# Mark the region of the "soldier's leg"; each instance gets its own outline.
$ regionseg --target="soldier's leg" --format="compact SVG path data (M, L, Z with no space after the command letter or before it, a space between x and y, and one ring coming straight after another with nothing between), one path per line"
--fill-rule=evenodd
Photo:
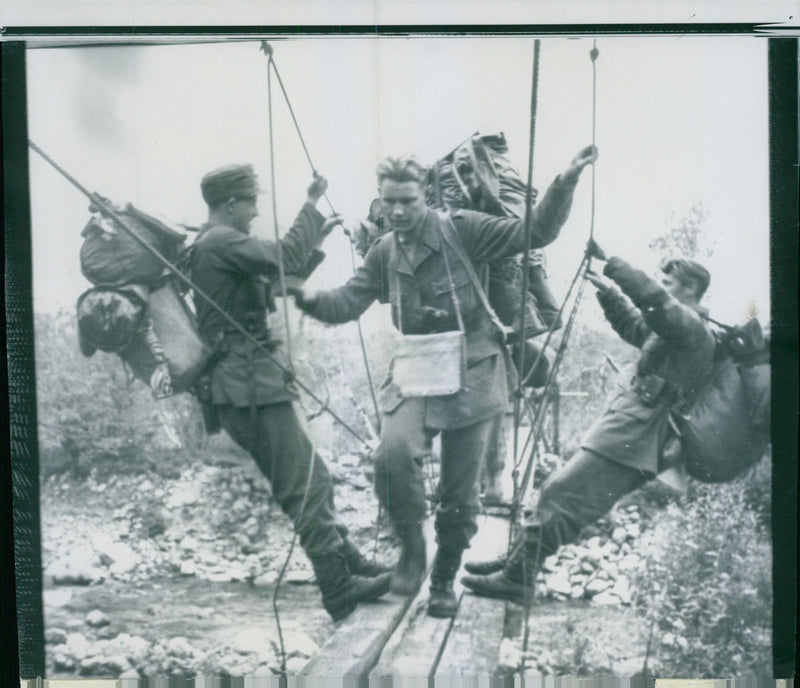
M286 514L292 519L302 547L307 552L321 552L337 550L341 547L340 529L347 531L335 515L332 480L325 464L314 451L311 443L302 428L291 403L285 402L258 407L255 423L248 408L220 407L221 426L242 446L251 453L262 472L270 481L274 497Z
M424 577L426 565L425 541L422 532L422 523L426 514L424 474L424 461L429 456L432 446L432 434L424 429L425 403L424 399L408 399L390 413L384 414L382 419L381 440L375 452L375 488L380 501L386 508L393 526L402 543L401 554L392 577L392 590L399 594L411 594L417 590Z
M493 423L484 458L481 481L482 486L483 500L485 504L498 503L502 500L502 474L505 468L506 449L504 414L498 414Z
M302 547L311 561L326 610L336 620L343 618L353 611L357 603L376 599L389 590L389 574L369 579L351 575L341 533L347 531L335 515L332 480L325 464L316 453L302 428L291 403L284 402L258 408L255 420L248 408L220 407L220 424L237 442L251 453L261 470L271 483L274 497L286 514L292 519Z
M453 616L457 608L457 601L453 588L454 579L461 563L462 554L477 531L477 516L480 511L480 503L478 493L478 477L493 435L498 425L498 417L493 417L464 428L442 432L442 452L439 491L440 500L435 521L438 546L431 575L431 593L428 609L429 615L441 617Z
M607 513L622 496L636 489L652 478L651 474L608 459L581 448L565 466L550 477L543 487L535 515L524 525L521 545L515 548L501 572L483 576L468 576L463 579L464 584L478 594L523 602L532 592L532 584L544 558L556 552L559 547L575 540L583 527L592 523Z

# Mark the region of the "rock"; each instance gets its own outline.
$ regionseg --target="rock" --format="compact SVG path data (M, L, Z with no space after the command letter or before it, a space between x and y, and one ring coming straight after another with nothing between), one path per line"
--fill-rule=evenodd
M604 544L602 548L603 556L604 558L613 557L618 553L619 549L619 545L613 541L609 541Z
M50 628L45 633L45 642L49 644L58 645L66 643L67 637L67 633L65 630L58 628Z
M99 566L100 562L96 554L88 548L76 548L66 555L53 562L45 571L45 575L51 576L55 585L87 585L102 582L106 577L106 572Z
M193 536L187 535L179 542L179 548L187 552L196 552L199 546L198 542Z
M99 629L96 634L98 638L105 639L110 639L115 637L116 632L110 625Z
M581 585L573 585L571 590L569 596L574 599L581 599L584 595L584 587Z
M568 596L570 594L572 587L568 578L563 571L558 571L556 572L545 576L545 585L550 591Z
M67 605L71 600L73 594L72 590L66 589L52 589L43 591L43 602L46 607L61 607Z
M625 526L625 531L627 536L631 538L636 538L640 535L641 531L641 527L640 527L639 523L630 523Z
M69 619L66 623L67 630L68 629L74 630L83 627L83 622L79 619Z
M110 618L99 609L94 609L88 613L85 619L86 624L94 628L100 628L109 625L111 622Z
M178 636L171 639L167 644L167 651L172 655L179 657L191 657L194 653L193 648L185 637Z
M248 627L238 632L232 639L230 643L231 649L240 654L256 654L259 658L259 662L269 661L274 659L273 642L270 633L261 627Z
M596 548L601 548L601 538L598 536L593 536L588 538L585 543L586 547L590 550Z
M602 564L602 570L606 573L608 577L612 578L616 578L619 573L619 567L615 562L611 561L607 561Z
M620 571L634 571L638 569L642 560L638 555L632 553L626 555L619 560L618 567Z
M180 565L180 574L183 576L192 576L196 575L197 571L197 566L194 560L188 559L183 561Z
M74 660L66 651L66 645L59 645L54 648L53 653L53 660L55 669L68 670L74 670L76 665Z
M222 656L217 662L217 667L218 671L232 676L239 677L251 674L259 664L255 660L251 660L241 654L235 653L229 653Z
M631 594L630 583L627 577L622 574L616 581L610 592L615 595L621 600L623 604L630 604L631 600Z
M595 566L599 565L603 559L605 555L603 550L599 543L599 539L600 538L596 538L598 542L587 549L587 553L585 559L586 562L590 563Z
M130 547L121 543L114 543L113 548L106 554L111 557L112 563L109 569L111 573L115 575L124 574L134 570L139 563L138 557Z
M134 664L140 664L145 660L150 652L150 645L147 640L139 636L132 636L126 633L122 633L108 642L108 651L124 655Z
M522 654L512 639L508 638L504 638L501 643L499 650L498 663L498 669L504 672L514 671L520 666L522 659Z
M130 663L125 656L118 655L112 656L105 656L95 655L83 659L80 663L80 672L82 675L95 676L117 676L121 673L132 668Z
M619 597L612 593L608 591L604 591L593 597L592 600L593 603L598 605L607 606L619 605L621 601Z
M307 658L309 658L319 651L319 647L314 640L304 633L298 632L289 634L284 638L284 645L287 653L287 657L293 657L297 656Z
M584 559L581 563L580 568L581 571L587 573L592 573L596 568L595 564L591 562L587 559Z
M139 679L140 675L137 669L131 668L125 671L120 674L118 678L122 680L127 679Z
M243 498L238 498L234 503L231 508L231 509L237 516L242 517L250 512L251 508L251 504L247 500Z
M625 542L627 535L625 528L621 527L616 527L613 531L611 537L612 541L620 545Z
M631 678L642 671L646 658L645 654L641 656L615 661L613 667L615 676L622 678Z
M307 658L298 656L294 656L296 657L287 658L286 663L286 670L287 674L292 675L298 674L305 666L308 662Z
M271 586L275 584L278 578L278 572L272 570L268 570L256 577L254 581L254 585L261 587Z
M585 590L588 595L596 595L605 591L608 590L611 585L610 581L597 577L596 577L586 583Z
M227 576L229 581L246 581L251 577L245 566L239 562L234 562L227 570Z
M546 557L542 565L542 570L551 572L556 570L558 566L558 555L554 555Z
M360 457L356 454L346 453L339 456L337 463L340 465L344 466L357 467L360 463Z
M83 634L79 633L69 633L66 642L64 645L65 652L76 660L80 661L89 655L89 643Z

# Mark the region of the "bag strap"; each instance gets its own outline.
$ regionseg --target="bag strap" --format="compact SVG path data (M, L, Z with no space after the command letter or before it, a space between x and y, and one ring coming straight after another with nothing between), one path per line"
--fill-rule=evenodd
M476 272L473 264L466 252L457 233L451 217L449 213L440 213L440 230L445 241L454 251L464 266L485 309L493 323L497 328L502 337L505 342L506 335L505 330L499 318L490 304Z

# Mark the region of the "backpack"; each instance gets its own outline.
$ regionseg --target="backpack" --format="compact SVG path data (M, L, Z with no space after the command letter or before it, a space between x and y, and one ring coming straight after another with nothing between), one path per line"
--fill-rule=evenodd
M504 133L490 135L475 134L432 166L430 177L425 191L428 205L438 209L469 209L505 217L525 217L527 186L505 155L508 149ZM490 266L486 285L489 301L502 323L513 332L519 334L522 305L522 255L517 255L493 262ZM562 326L560 321L556 322L558 309L546 283L542 251L534 248L529 255L529 272L541 271L540 275L529 274L528 291L525 296L526 314L524 340ZM535 202L538 190L531 188L531 199Z
M128 233L97 211L92 216L81 233L84 239L80 252L80 264L83 275L95 286L117 287L129 284L149 285L157 280L164 270L163 264ZM130 203L123 208L111 207L128 228L169 260L174 260L177 254L178 246L184 242L186 237L163 220L139 210Z
M740 329L715 323L722 328L715 332L716 343L715 358L710 373L688 409L676 415L688 474L701 481L715 483L733 480L760 459L766 451L770 440L770 378L769 345L756 318Z
M200 335L194 315L171 278L163 278L151 291L141 285L127 285L119 288L95 287L86 291L79 297L77 305L79 334L81 350L86 356L91 356L97 349L118 355L129 367L135 378L151 386L158 397L191 390L208 365L211 352ZM166 364L168 373L164 379L162 364Z

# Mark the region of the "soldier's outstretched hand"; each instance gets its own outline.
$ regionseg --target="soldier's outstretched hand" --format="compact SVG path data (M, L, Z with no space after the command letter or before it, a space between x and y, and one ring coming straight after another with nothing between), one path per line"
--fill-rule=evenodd
M313 179L307 190L308 200L310 203L315 204L325 193L328 187L328 182L326 178L315 171Z
M611 281L603 276L591 270L587 270L585 274L586 274L586 279L590 282L597 288L602 291L609 289L613 286L612 285Z
M598 150L596 146L591 145L584 148L576 154L563 174L563 176L574 180L578 178L585 167L590 164L594 164L598 158Z

